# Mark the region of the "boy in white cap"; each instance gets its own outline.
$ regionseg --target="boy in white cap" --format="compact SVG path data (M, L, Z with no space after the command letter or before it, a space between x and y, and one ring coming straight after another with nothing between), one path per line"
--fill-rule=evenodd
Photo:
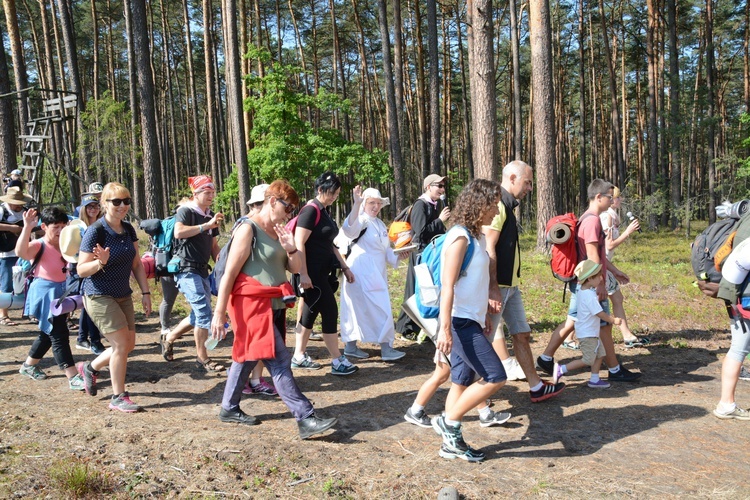
M575 331L579 342L582 358L564 365L554 363L553 374L553 383L557 384L559 379L570 371L579 369L587 366L591 366L591 376L587 387L598 389L605 389L610 387L610 382L600 379L599 374L600 368L605 355L605 351L599 337L600 327L600 320L617 325L622 324L622 319L612 316L603 310L597 296L596 287L602 282L602 265L591 260L586 259L578 264L574 271L579 283L580 289L571 299L577 302L577 318L575 324Z

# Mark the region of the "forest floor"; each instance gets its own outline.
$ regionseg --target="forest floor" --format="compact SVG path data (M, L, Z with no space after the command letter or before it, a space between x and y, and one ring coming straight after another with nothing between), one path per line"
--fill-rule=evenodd
M295 372L297 382L322 416L340 419L332 431L301 442L294 420L278 398L243 396L242 409L263 421L254 427L219 422L217 415L226 376L201 373L196 367L192 335L176 344L174 363L164 361L159 351L159 320L138 315L136 347L129 359L126 388L145 411L127 415L106 409L112 391L106 372L102 372L97 397L71 391L49 352L40 364L50 378L36 382L17 373L37 333L35 324L25 323L0 330L0 498L165 498L435 498L444 486L454 487L466 499L525 497L647 497L750 498L750 422L719 420L711 413L719 398L721 363L730 344L727 318L719 302L703 297L693 286L687 255L690 242L676 233L644 234L618 249L618 266L629 273L634 283L623 287L631 329L653 340L647 348L616 348L623 365L644 375L639 383L619 383L607 390L588 389L583 372L566 378L565 392L543 403L531 403L526 382L510 382L494 396L494 410L510 411L512 418L501 427L481 428L475 410L466 415L464 434L468 443L486 452L486 461L476 464L439 458L440 440L433 431L406 423L402 416L433 369L434 346L397 340L395 346L408 352L404 359L391 363L383 362L375 345L362 346L372 357L354 361L361 369L351 377L332 377L323 342L311 341L308 352L323 363L322 370ZM532 351L542 353L552 328L564 318L566 306L560 299L561 284L551 278L545 256L529 252L524 262L522 287L528 318L533 331ZM404 266L390 274L394 312L400 304ZM750 381L739 381L736 400L744 407L750 406ZM447 383L426 408L431 415L441 412L447 393ZM219 345L212 357L229 365L231 337ZM579 353L561 348L557 354L558 361L574 360ZM77 360L93 359L93 354L73 348ZM175 319L187 310L181 298L175 309ZM287 345L295 340L289 322Z
M40 364L50 378L36 382L17 373L35 335L35 325L27 323L5 329L0 339L0 498L62 498L74 496L76 485L81 496L216 498L435 498L442 486L454 486L465 499L528 496L601 497L605 496L746 498L750 496L750 463L745 459L750 441L750 423L718 420L710 413L718 399L720 363L729 343L727 331L692 331L689 317L675 320L674 330L650 331L654 343L647 348L617 349L624 366L643 372L641 383L616 385L602 392L586 388L584 373L569 377L567 389L555 399L532 405L525 382L509 382L495 397L494 408L512 412L512 419L501 427L481 428L475 411L465 421L465 439L488 454L482 464L443 460L437 453L441 440L431 431L404 422L403 413L432 369L433 346L396 341L408 356L393 364L381 361L374 346L365 346L372 358L356 361L361 370L352 377L331 377L327 362L321 370L296 374L299 384L321 415L339 417L335 431L301 442L295 422L277 398L243 396L243 410L261 419L261 425L250 427L218 422L217 416L225 377L203 374L195 368L191 336L177 345L175 362L164 362L158 348L158 323L154 318L139 321L136 347L129 360L127 383L133 399L146 410L137 414L123 414L106 409L112 391L104 371L97 397L71 391L49 355ZM441 410L447 391L442 389L427 408L432 415ZM750 382L739 381L738 401L750 402ZM229 363L229 341L218 348L214 358ZM312 357L325 359L323 342L311 342ZM548 336L535 334L534 353L541 352ZM576 352L559 350L560 360L575 358ZM93 355L73 349L77 360L91 359Z

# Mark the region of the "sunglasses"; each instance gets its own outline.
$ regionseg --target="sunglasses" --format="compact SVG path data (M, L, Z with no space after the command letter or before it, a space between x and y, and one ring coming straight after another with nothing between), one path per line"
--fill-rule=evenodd
M443 183L434 183L430 185L437 187L441 189L443 189L445 188L445 184Z
M113 199L108 199L105 201L111 202L115 207L119 207L123 202L126 206L130 206L132 203L132 198L126 198L122 199L117 198Z
M100 205L95 203L92 203L88 205L87 204L86 209L97 209L97 211L100 207Z
M288 214L293 212L296 207L294 205L287 202L277 197L277 201L282 204L285 208L285 212Z

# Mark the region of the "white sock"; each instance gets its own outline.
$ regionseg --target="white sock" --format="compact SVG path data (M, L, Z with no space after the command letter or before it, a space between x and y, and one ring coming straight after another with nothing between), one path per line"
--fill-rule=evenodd
M454 421L447 418L447 415L444 419L444 421L447 426L454 427L460 425L460 421Z
M720 413L724 414L728 414L735 410L736 406L736 402L729 403L725 403L721 402L717 405L717 409Z
M250 383L251 387L254 387L259 385L260 383L260 378L254 379L251 378Z
M544 354L540 355L541 356L539 357L545 361L552 361L553 359L553 357L548 356Z
M561 374L565 374L569 372L568 371L567 365L559 365L560 367Z
M482 407L479 411L480 418L485 419L489 417L491 415L492 411L489 406Z
M543 386L544 385L543 382L540 381L538 384L532 387L530 387L530 391L536 391L540 390Z
M590 382L596 383L597 382L601 379L600 378L598 371L597 373L592 372L590 378Z
M609 372L614 374L619 372L620 370L620 366L618 363L615 367L609 368Z
M423 411L425 407L415 402L411 407L411 413L415 415L419 414L419 412Z

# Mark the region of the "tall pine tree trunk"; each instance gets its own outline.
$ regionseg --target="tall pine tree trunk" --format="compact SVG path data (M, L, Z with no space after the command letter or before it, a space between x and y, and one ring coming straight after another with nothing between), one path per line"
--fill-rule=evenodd
M715 158L715 93L716 89L715 80L714 44L713 35L713 0L706 0L706 31L705 35L706 39L706 82L707 102L708 106L706 119L707 123L707 152L708 186L709 194L708 212L709 223L715 222L716 218L716 214L715 210L716 204L716 170L714 162Z
M16 91L20 92L28 87L28 78L23 50L23 45L20 36L15 0L3 0L3 5L6 21L6 26L10 43L11 57L13 68ZM27 131L26 124L29 118L29 112L27 99L28 95L27 92L22 92L19 96L18 104L19 128L24 135Z
M431 173L441 173L441 167L440 163L441 153L441 134L440 111L440 91L439 64L440 58L438 50L437 17L437 11L436 0L427 0L426 4L428 32L428 55L430 64L428 73L429 77L429 98L430 120L430 167L429 169Z
M676 0L667 0L669 35L669 56L670 66L669 70L670 86L669 96L670 100L670 123L669 132L671 155L670 187L672 207L671 228L675 229L679 223L677 213L682 200L681 192L682 178L681 150L680 146L682 131L680 112L680 96L679 63L676 12Z
M3 174L17 168L16 147L16 140L15 121L13 115L12 99L8 95L11 91L10 79L5 48L4 44L0 43L0 95L6 95L6 97L0 97L0 165L4 166L6 170L1 173ZM3 39L2 25L0 25L0 40Z

